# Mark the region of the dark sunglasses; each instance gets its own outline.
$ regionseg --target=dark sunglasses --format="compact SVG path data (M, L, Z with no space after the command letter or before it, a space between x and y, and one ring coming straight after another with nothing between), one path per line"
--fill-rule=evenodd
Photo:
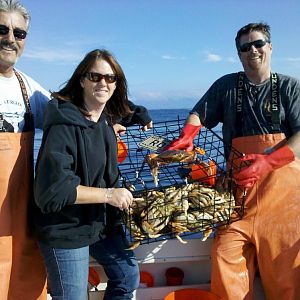
M16 39L25 39L27 35L27 32L24 30L16 28L17 29L13 29L13 34ZM8 29L10 28L4 25L0 25L0 36L6 35L8 34L10 29Z
M85 77L92 82L99 82L104 78L106 83L113 83L117 80L117 76L114 74L104 74L104 75L99 73L93 72L87 72L84 74L84 78Z
M266 45L266 44L270 42L269 41L261 40L256 40L252 42L245 43L239 46L240 53L241 52L246 52L250 51L251 47L254 46L256 48L261 48Z

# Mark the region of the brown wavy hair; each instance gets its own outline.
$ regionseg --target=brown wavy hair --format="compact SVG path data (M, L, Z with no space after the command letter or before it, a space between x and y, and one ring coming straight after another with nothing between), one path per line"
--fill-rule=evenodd
M90 70L96 61L100 59L105 60L111 67L117 77L116 88L113 94L107 103L106 103L104 111L110 116L112 122L115 123L119 119L127 116L131 112L128 101L128 90L126 77L120 65L115 58L109 51L102 49L96 49L86 54L86 55L76 68L70 79L68 80L63 88L57 92L51 93L51 97L71 102L79 108L84 115L89 115L84 106L83 91L80 81L83 75Z

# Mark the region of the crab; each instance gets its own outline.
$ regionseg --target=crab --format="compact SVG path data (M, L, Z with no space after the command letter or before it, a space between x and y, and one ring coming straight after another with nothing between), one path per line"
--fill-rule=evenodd
M190 163L196 160L197 156L198 153L202 155L206 154L205 153L204 149L197 147L193 147L195 148L191 151L177 150L167 150L162 152L158 154L152 153L146 156L146 162L148 163L154 182L157 187L158 183L158 178L159 166L162 165L173 163Z
M195 146L194 150L190 151L178 150L167 150L157 154L154 153L147 155L146 159L149 165L164 164L180 162L191 162L195 160L197 156L197 152L198 153L202 155L205 153L203 149Z
M174 234L177 239L182 243L188 243L182 239L180 235L186 233L190 233L203 232L202 240L207 239L217 226L226 226L230 222L240 219L242 215L238 215L236 209L241 209L241 206L236 205L234 197L228 191L220 192L210 186L198 182L194 182L179 187L171 186L159 191L157 190L145 190L140 193L138 198L134 198L133 204L128 210L124 211L124 220L130 234L134 241L129 249L135 249L141 244L143 240L156 238L166 234Z
M160 191L151 190L142 193L142 198L134 198L133 204L128 211L124 212L124 217L125 223L129 231L135 242L131 245L129 249L134 249L139 246L142 240L146 238L156 238L163 234L163 230L168 224L174 212L183 213L185 216L189 207L188 200L187 201L188 191L192 188L192 184L181 188L172 187L166 188L164 192Z

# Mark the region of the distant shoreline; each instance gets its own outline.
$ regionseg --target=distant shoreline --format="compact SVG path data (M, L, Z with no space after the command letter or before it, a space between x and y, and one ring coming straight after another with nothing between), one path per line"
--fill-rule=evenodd
M149 111L158 110L188 110L189 111L193 108L152 108L150 109L149 110Z

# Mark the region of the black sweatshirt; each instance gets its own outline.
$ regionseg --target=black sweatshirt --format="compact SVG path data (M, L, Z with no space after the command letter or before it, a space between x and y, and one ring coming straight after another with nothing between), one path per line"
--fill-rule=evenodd
M107 204L74 204L76 197L76 189L78 185L106 188L118 186L117 149L117 143L114 131L104 112L97 123L87 120L73 103L53 99L49 103L45 112L44 133L36 167L36 174L34 188L36 205L34 211L35 229L39 239L51 247L64 248L76 248L92 244L105 236L107 229L114 226L119 220L119 210Z

